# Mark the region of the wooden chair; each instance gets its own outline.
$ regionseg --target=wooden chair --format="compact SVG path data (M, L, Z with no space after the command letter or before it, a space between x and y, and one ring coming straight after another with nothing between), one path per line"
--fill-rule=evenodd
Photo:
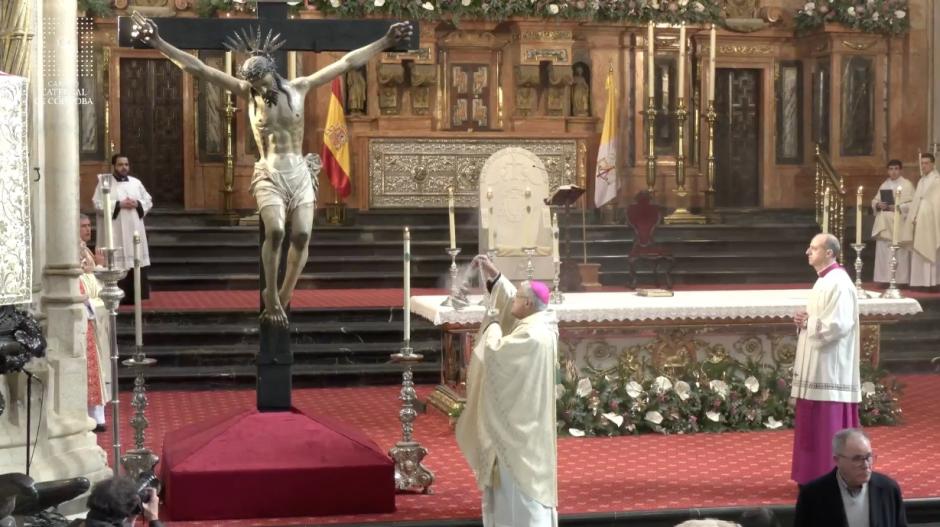
M675 263L675 259L670 249L655 242L655 229L661 223L663 215L659 206L652 204L649 192L644 190L638 193L635 198L635 202L627 207L627 220L634 232L634 243L628 255L628 260L631 284L631 288L636 288L636 265L638 260L647 260L652 262L656 287L660 287L660 266L663 266L663 273L667 290L672 288L672 280L671 273Z

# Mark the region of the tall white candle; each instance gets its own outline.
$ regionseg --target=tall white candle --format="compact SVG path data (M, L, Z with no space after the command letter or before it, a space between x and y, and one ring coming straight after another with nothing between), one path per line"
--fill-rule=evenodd
M862 244L862 221L863 207L862 203L863 195L863 186L859 186L857 193L856 222L856 239L855 244Z
M141 266L140 243L140 237L139 232L135 230L133 234L133 246L134 268L133 282L134 284L134 307L135 343L137 347L142 347L143 343L142 334L142 316L141 293Z
M677 92L677 96L680 100L684 99L685 68L686 50L686 32L685 21L680 24L679 42L680 46L678 68L678 73L677 84L678 88Z
M899 185L894 192L894 213L893 218L892 241L892 245L899 245L899 235L901 219L900 212L899 203L901 195L901 188Z
M453 186L448 187L448 204L449 226L450 248L455 250L456 246L455 221L455 200Z
M828 188L826 188L824 194L823 206L822 233L829 233L829 214L830 192Z
M713 101L715 97L716 64L716 29L714 24L712 24L710 29L709 40L709 68L707 97L709 101Z
M553 259L553 263L560 263L559 237L560 233L557 213L553 213L552 220L552 229L553 237L552 241Z
M224 56L225 72L229 75L233 75L233 53L230 51L226 51Z
M112 176L108 174L102 178L102 199L104 204L103 219L103 228L105 248L111 249L114 248L113 239L113 229L112 222L113 210L111 198L111 186Z
M404 301L403 310L404 308L404 342L410 341L410 265L411 261L410 238L410 231L407 225L404 229L404 252L403 256L404 264L404 281L403 285Z
M651 20L648 25L647 36L647 70L648 90L647 97L654 97L654 82L655 60L654 37L654 26Z
M287 63L288 70L288 80L294 80L297 76L297 63L296 61L297 57L297 53L294 51L288 51L288 65Z

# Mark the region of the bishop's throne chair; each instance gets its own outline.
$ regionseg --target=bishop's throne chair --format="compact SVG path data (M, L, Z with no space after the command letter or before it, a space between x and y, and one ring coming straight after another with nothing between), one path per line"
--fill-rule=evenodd
M634 232L634 243L628 255L631 288L636 288L637 278L636 269L638 261L651 261L656 287L660 287L660 268L662 272L666 288L672 289L672 280L671 273L676 261L671 250L655 241L655 232L663 217L662 209L651 202L651 197L648 191L643 190L637 194L634 203L628 206L626 214L628 223Z

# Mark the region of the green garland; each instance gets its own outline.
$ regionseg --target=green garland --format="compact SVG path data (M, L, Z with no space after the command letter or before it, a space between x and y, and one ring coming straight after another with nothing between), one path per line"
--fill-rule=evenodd
M909 10L907 0L818 0L806 2L795 15L794 20L798 33L804 33L820 27L829 21L868 33L874 33L888 35L897 35L905 33L910 30Z
M77 0L77 10L80 12L84 12L86 17L95 17L99 18L110 17L112 14L111 4L110 0Z
M566 377L556 388L558 434L573 436L610 436L649 433L673 434L789 428L793 426L794 412L790 397L791 367L765 365L751 358L744 362L726 356L672 370L668 375L644 364L637 370L627 370L622 365L616 373ZM862 365L862 401L858 410L863 426L896 424L902 415L897 401L902 387L884 371Z

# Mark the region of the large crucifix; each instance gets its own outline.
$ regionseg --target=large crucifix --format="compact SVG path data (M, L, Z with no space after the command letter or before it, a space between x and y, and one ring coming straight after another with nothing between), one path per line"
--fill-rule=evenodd
M256 200L262 223L262 302L260 351L257 357L257 406L261 411L283 411L291 408L291 355L287 310L294 288L306 261L315 210L316 190L314 186L320 164L315 154L303 155L304 101L310 90L368 62L376 54L387 49L404 50L417 48L417 36L409 23L374 20L288 20L287 4L278 0L259 0L257 20L243 19L208 20L175 18L146 19L138 13L118 19L118 37L120 46L151 47L159 51L186 72L223 88L248 102L247 112L260 157L255 167L250 190ZM352 51L336 62L310 75L291 79L284 79L287 51ZM250 55L240 66L237 76L209 67L182 49L228 49ZM278 288L278 274L285 237L289 243L282 280Z

